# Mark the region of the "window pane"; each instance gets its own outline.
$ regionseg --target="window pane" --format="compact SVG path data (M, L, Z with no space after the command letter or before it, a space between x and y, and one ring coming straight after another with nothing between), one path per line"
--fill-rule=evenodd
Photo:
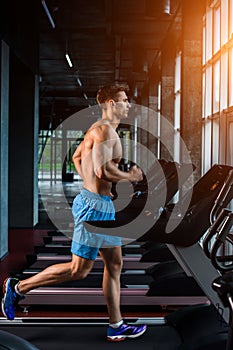
M229 35L230 39L233 33L233 0L230 0L230 31Z
M216 53L220 48L220 6L218 6L218 7L214 9L214 53Z
M161 145L160 141L161 131L161 112L160 114L161 108L161 82L159 82L158 87L158 127L157 125L158 131L158 143L157 152L157 156L159 159L161 155L160 154L160 149Z
M221 3L221 46L225 44L228 40L228 0L222 0Z
M179 89L180 91L181 85L181 55L180 53L176 56L175 67L175 91L176 93Z
M233 48L232 48L229 53L229 60L230 58L229 67L229 90L230 88L229 95L229 105L232 106L233 106Z
M202 49L202 61L203 65L205 64L206 60L206 28L207 27L203 26L203 37L202 41L203 39L202 44L203 42Z
M175 129L179 129L180 127L180 96L181 98L180 93L175 96L175 106L174 121L174 125Z
M203 156L204 154L203 161L204 159L203 169L205 173L211 166L211 121L207 119L205 122L204 127L204 149Z
M176 129L178 128L179 130L180 126L180 98L181 80L181 55L180 53L176 56L175 67L175 81L174 85L175 101L174 112L175 110L174 117L174 125Z
M219 119L214 119L213 122L213 135L212 140L213 138L212 147L212 164L218 163L219 161Z
M213 113L219 111L220 104L219 106L220 98L220 61L217 61L214 66L214 72L213 91Z
M202 117L205 117L206 116L205 111L206 110L205 107L206 98L205 97L206 93L205 84L206 86L205 82L206 76L205 71L202 76Z
M228 125L228 131L227 148L227 155L228 157L227 161L229 165L233 165L233 124L231 121Z
M209 60L212 56L212 9L209 8L207 11L206 18L206 60Z
M180 100L181 96L180 92L181 86L181 53L177 53L179 54L176 56L175 67L175 81L174 85L175 99L174 104L175 102L174 111L174 126L175 130L174 139L174 160L178 162L179 162L180 158L180 141L179 143L180 137L180 130L179 132L180 126Z
M204 158L205 150L205 125L206 124L202 123L202 157L201 155L202 163L202 176L205 170L205 156Z
M206 90L205 97L205 116L208 116L212 114L212 66L209 66L206 70L206 81L205 92Z
M221 95L220 102L220 109L221 111L226 108L227 108L227 103L228 103L227 99L228 93L228 53L226 52L222 55L221 60L221 78L220 97Z

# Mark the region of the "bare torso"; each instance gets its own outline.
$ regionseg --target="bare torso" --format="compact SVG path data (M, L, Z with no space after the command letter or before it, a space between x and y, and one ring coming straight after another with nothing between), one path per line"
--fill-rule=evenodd
M117 168L122 156L122 149L120 139L117 133L113 127L106 121L101 120L92 125L92 126L87 132L81 145L81 167L83 182L83 187L88 190L92 192L97 193L104 195L110 195L111 191L112 183L111 179L102 179L96 175L96 162L109 162ZM100 160L107 149L104 147L107 147L108 158L104 160ZM95 156L97 158L95 161Z

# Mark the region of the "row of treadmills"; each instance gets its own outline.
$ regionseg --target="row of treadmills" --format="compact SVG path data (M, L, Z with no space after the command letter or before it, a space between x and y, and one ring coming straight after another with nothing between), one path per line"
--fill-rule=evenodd
M232 212L227 208L233 196L233 167L225 165L214 165L190 190L180 197L177 203L171 205L171 201L180 186L180 181L185 182L193 170L193 166L188 164L180 165L174 162L160 161L160 169L151 169L151 174L139 184L135 184L134 195L125 209L117 211L115 222L85 222L86 227L94 232L105 233L110 230L115 234L122 235L122 229L127 222L125 237L129 237L134 226L130 224L140 215L146 215L142 221L142 228L137 221L137 228L144 234L122 247L123 259L123 268L121 278L121 304L138 307L155 305L180 306L179 310L169 313L166 317L142 319L130 317L128 323L149 323L148 331L138 340L121 343L121 349L137 348L175 350L199 350L232 349L232 338L228 332L230 316L231 298L233 286L231 275L233 257L225 251L226 241L229 246L232 242L231 230L233 222ZM102 282L103 263L98 257L92 271L84 280L65 283L56 286L39 288L29 292L19 306L29 308L28 317L17 318L12 322L0 320L1 327L5 338L9 333L9 344L2 344L0 339L0 349L37 349L45 350L71 348L79 346L88 349L97 346L102 349L107 349L113 346L105 341L105 330L108 320L104 318L54 318L46 319L30 317L30 306L35 305L58 305L67 306L73 305L88 306L105 304L101 286ZM24 279L52 264L70 260L70 232L49 231L43 246L37 246L33 255L28 256L28 267L22 271L15 271L11 274ZM14 347L15 335L23 338L24 345L20 348ZM145 220L150 220L148 225L149 229L145 232ZM149 202L150 215L144 209ZM174 228L170 231L167 230L168 223ZM164 185L167 190L164 198Z

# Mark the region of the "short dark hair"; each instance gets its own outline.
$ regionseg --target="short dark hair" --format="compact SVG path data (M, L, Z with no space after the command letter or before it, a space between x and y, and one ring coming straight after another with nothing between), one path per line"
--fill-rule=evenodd
M104 103L110 99L115 99L118 92L123 91L127 92L129 91L129 87L128 84L114 84L110 85L107 85L100 88L97 93L97 101L99 104L103 104Z

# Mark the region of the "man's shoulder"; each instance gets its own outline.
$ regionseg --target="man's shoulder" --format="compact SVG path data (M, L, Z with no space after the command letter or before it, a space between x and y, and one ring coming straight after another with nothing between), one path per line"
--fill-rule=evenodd
M116 132L111 126L110 123L103 120L101 120L96 122L89 128L88 132L89 134L94 136L95 137L97 136L108 137L113 135L117 133Z

